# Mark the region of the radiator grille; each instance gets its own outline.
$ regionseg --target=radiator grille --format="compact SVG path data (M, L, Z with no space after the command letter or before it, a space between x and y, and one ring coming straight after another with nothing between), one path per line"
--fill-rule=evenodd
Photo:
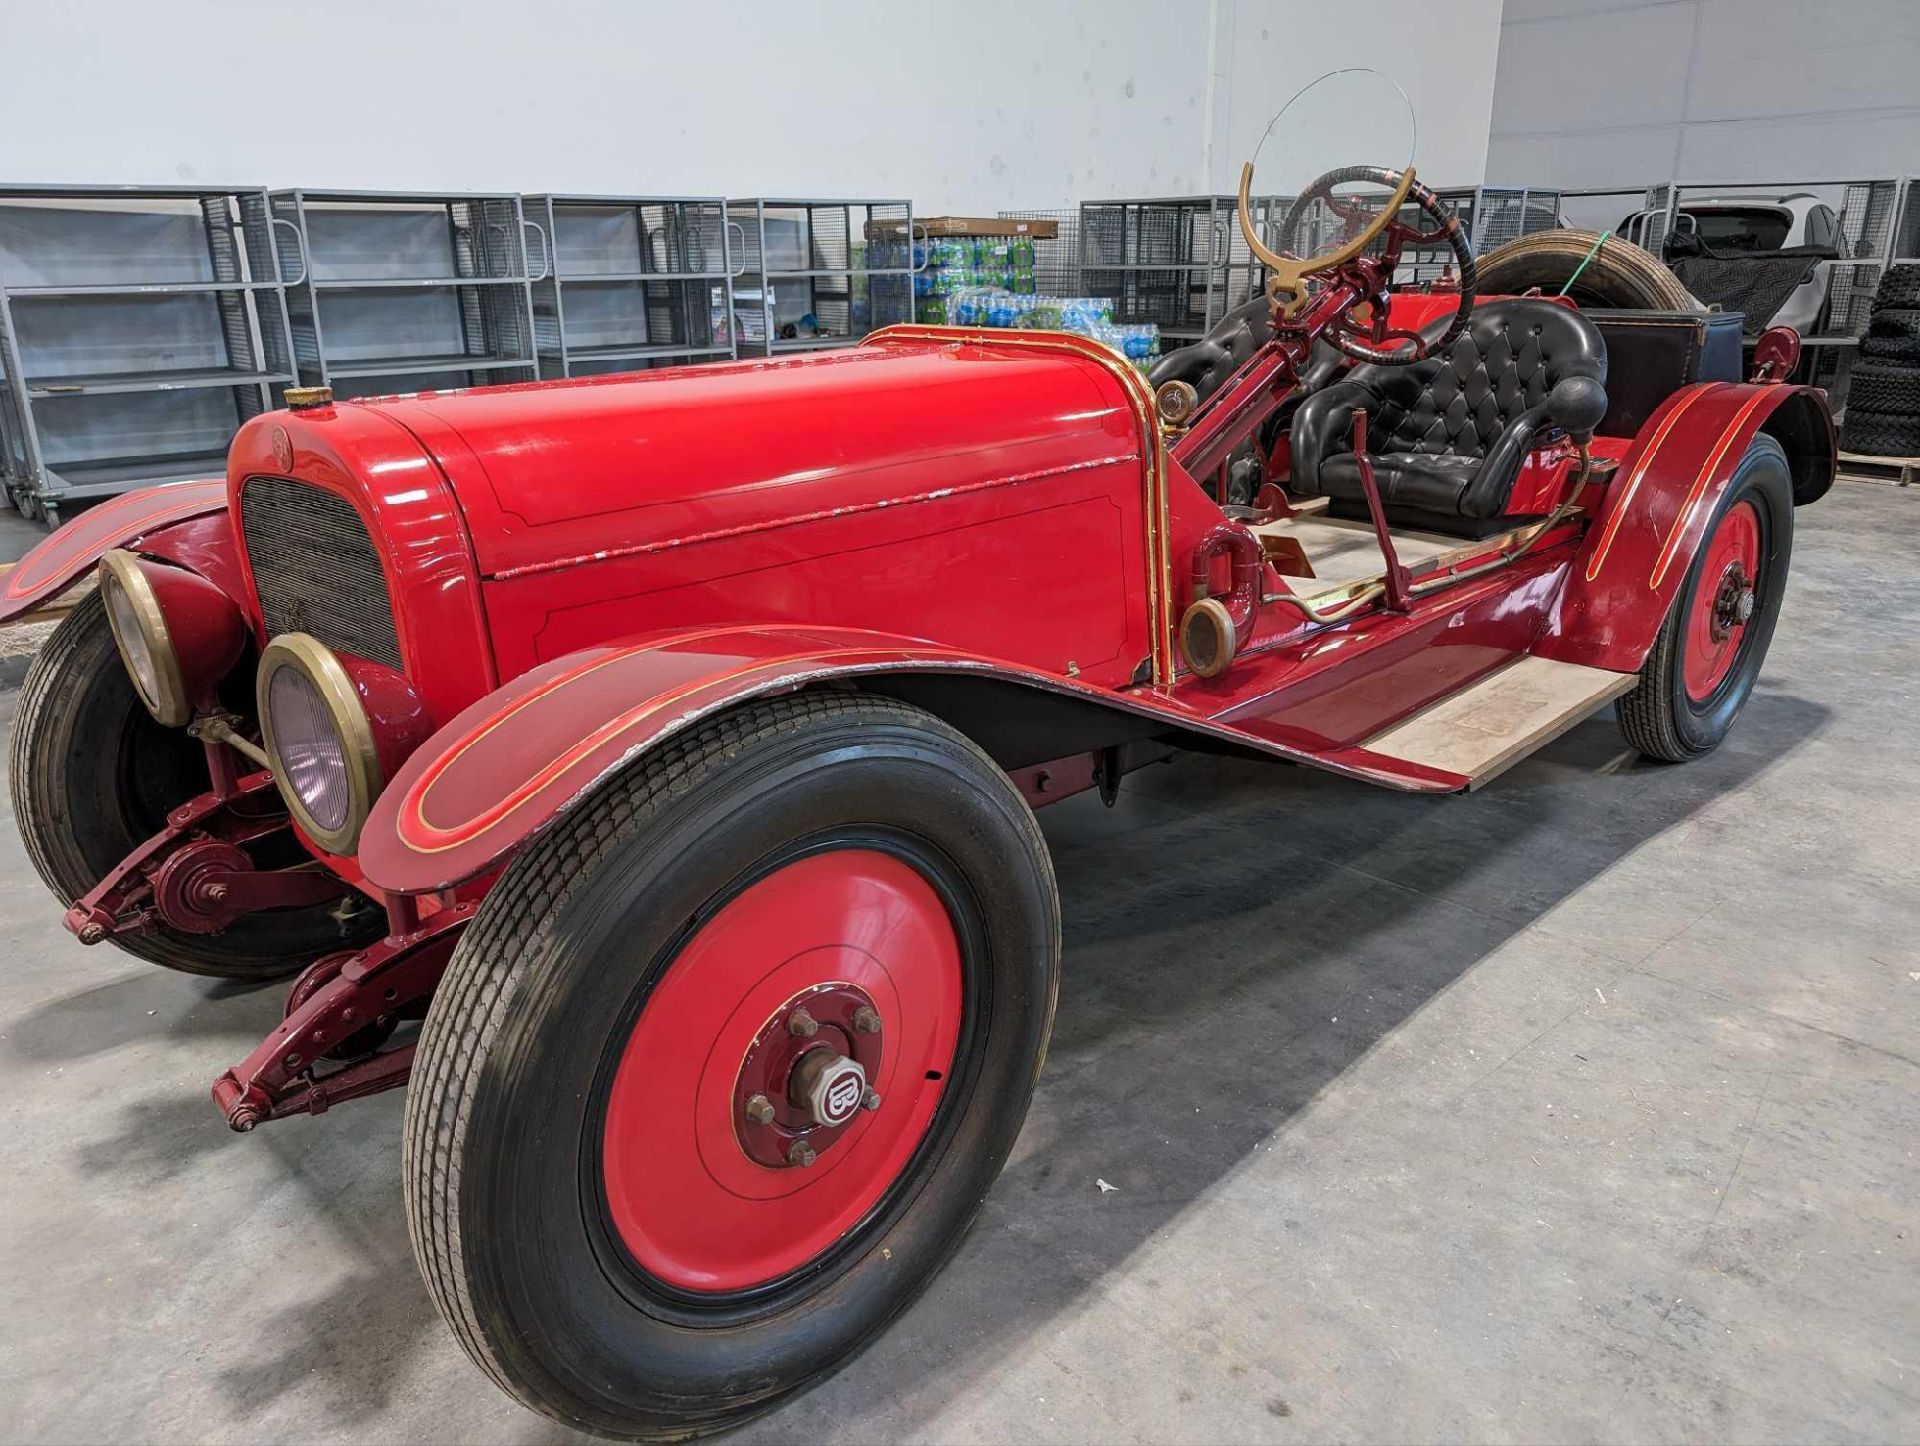
M311 485L278 478L249 479L240 496L245 542L269 638L287 632L306 632L330 648L401 670L402 666L386 580L378 556L355 508L339 495Z

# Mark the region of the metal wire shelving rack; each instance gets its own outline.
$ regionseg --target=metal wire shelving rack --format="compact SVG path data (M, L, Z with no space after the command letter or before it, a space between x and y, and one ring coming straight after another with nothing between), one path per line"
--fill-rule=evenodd
M265 189L195 186L0 185L0 473L10 501L25 515L57 524L60 507L155 483L224 474L226 446L241 423L276 404L277 390L295 379L284 300Z
M874 328L913 320L913 210L909 200L751 198L728 200L728 214L737 247L733 282L736 352L740 355L767 356L852 345Z
M1056 222L1057 234L1052 238L1034 240L1036 292L1044 295L1075 296L1084 294L1081 273L1078 208L1058 209L1003 210L996 213L1003 220L1039 220Z
M1557 189L1528 186L1485 186L1435 189L1436 199L1459 218L1477 257L1520 237L1561 226L1561 192ZM1437 279L1453 262L1449 246L1441 243L1428 247L1407 247L1395 280L1400 284L1420 285ZM1423 231L1432 223L1417 215L1404 218Z
M532 290L536 347L542 377L595 375L733 357L733 270L725 200L718 197L617 197L538 195L522 198L530 234L547 243L544 254L535 256Z
M1163 336L1185 341L1201 337L1231 309L1261 295L1265 269L1253 256L1238 228L1237 197L1217 195L1082 202L1078 217L1080 285L1088 295L1112 298L1116 323L1156 323ZM1271 201L1262 197L1255 211L1257 225Z
M303 383L329 386L341 397L397 391L435 390L534 379L537 369L527 242L535 230L526 223L518 195L291 189L271 194L297 363Z

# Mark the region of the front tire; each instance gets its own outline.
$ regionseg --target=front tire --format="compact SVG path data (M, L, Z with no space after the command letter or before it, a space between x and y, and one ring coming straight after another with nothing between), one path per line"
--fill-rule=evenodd
M403 1169L414 1249L432 1296L470 1356L511 1395L567 1426L626 1439L686 1438L737 1426L820 1380L850 1359L930 1282L973 1218L1020 1130L1050 1032L1058 975L1059 917L1050 861L1030 810L1006 776L967 739L917 708L860 696L821 693L750 706L699 726L615 779L515 859L464 936L427 1015L407 1101ZM866 1061L874 1098L847 1123L805 1118L797 1064L827 1042Z
M139 702L116 645L98 592L81 600L47 639L22 684L10 747L9 769L15 817L28 854L46 884L66 907L84 895L136 847L164 827L168 811L210 787L203 747L183 731L159 725ZM133 955L181 972L241 980L268 980L292 973L328 953L378 937L382 916L370 907L351 913L332 903L246 915L216 934L190 934L163 926L141 934L112 936L112 942ZM305 861L297 843L282 840L284 856L262 856L266 867Z
M1752 692L1774 631L1787 580L1793 529L1792 480L1784 452L1777 440L1763 434L1753 440L1721 499L1677 597L1640 672L1639 683L1615 705L1619 726L1628 743L1649 757L1666 762L1687 762L1720 744ZM1750 585L1751 606L1742 601L1743 580Z

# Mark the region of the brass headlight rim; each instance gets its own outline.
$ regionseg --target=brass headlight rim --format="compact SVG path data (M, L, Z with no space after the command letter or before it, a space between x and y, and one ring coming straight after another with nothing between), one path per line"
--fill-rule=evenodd
M1182 379L1174 379L1163 383L1155 392L1156 411L1163 426L1183 428L1191 421L1199 406L1199 396L1196 386Z
M371 721L353 683L337 654L307 633L287 633L272 638L263 651L256 677L256 710L279 792L303 832L331 854L352 855L372 806L385 784ZM317 691L340 739L346 764L349 799L348 815L338 828L328 828L314 818L289 782L279 754L268 699L271 682L276 673L287 666L297 669Z
M166 727L183 728L193 719L193 707L160 601L142 567L143 558L125 549L109 549L100 559L99 578L103 607L124 669L139 700L156 721ZM149 697L130 659L128 644L107 593L109 588L117 591L131 606L142 634L140 641L150 657L160 698Z
M1179 642L1182 655L1189 669L1195 676L1210 679L1225 671L1237 652L1239 641L1231 613L1217 598L1199 598L1192 602L1183 614L1179 627Z

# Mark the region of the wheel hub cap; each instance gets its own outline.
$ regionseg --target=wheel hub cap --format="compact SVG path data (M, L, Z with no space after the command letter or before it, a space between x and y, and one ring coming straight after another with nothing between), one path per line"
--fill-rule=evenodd
M693 931L648 994L624 1044L604 1100L599 1160L607 1225L635 1263L659 1281L694 1292L731 1292L765 1284L807 1265L859 1227L909 1166L935 1118L955 1066L962 1019L962 957L959 937L941 896L915 867L889 853L854 847L805 856L750 884Z
M1716 595L1711 634L1716 642L1725 640L1738 628L1750 620L1755 607L1754 581L1737 562L1727 569Z
M864 1109L877 1109L882 1101L868 1082L879 1075L883 1065L882 1017L869 994L851 983L836 982L807 989L787 1000L760 1029L745 1052L734 1087L736 1130L742 1150L756 1163L776 1170L811 1165L840 1139Z

